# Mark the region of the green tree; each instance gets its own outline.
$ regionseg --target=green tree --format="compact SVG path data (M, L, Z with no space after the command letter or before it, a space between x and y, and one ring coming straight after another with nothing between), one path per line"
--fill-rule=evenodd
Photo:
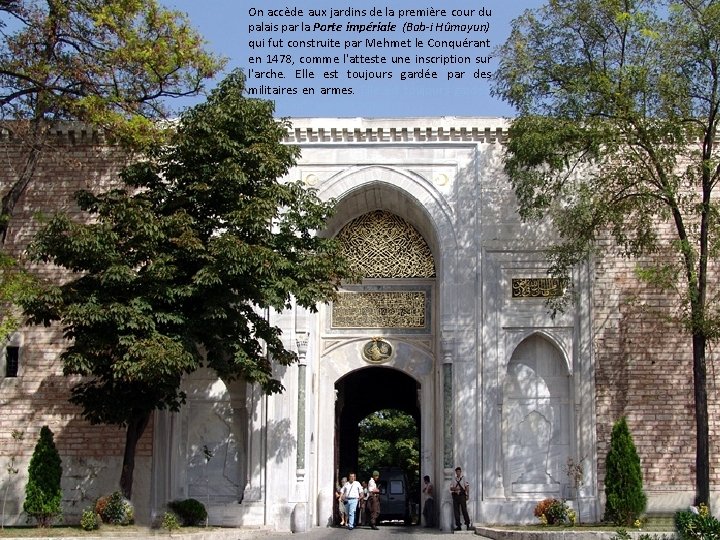
M316 303L330 299L348 271L334 240L316 236L332 212L332 202L325 203L299 182L279 182L295 162L299 148L282 143L288 125L273 118L273 102L244 98L244 78L240 72L232 72L210 95L209 100L182 113L171 145L157 146L147 159L127 169L123 177L126 187L98 195L82 191L78 197L79 206L94 217L94 224L77 223L62 215L54 216L38 234L29 250L36 260L51 262L79 274L67 284L47 288L24 305L32 323L60 322L71 343L61 355L65 373L86 376L73 390L71 399L91 422L127 426L126 445L120 486L125 496L130 498L136 445L154 409L177 410L185 398L179 389L182 376L206 364L226 380L240 378L257 383L268 393L283 391L281 383L273 377L272 364L288 365L296 360L296 354L284 347L279 328L270 325L265 312L289 308L291 296L302 306L315 310Z
M596 239L609 233L624 256L644 258L642 276L680 299L681 312L676 314L691 334L696 426L696 503L709 502L709 441L706 374L706 345L719 334L718 304L708 287L709 265L718 248L718 210L714 194L720 175L720 163L716 148L720 103L720 4L714 0L680 0L667 3L654 0L552 0L539 9L529 10L513 22L510 36L498 51L499 64L492 92L517 108L518 116L512 121L504 166L518 199L520 215L529 220L550 216L560 240L549 251L551 272L566 278L574 266L603 251ZM675 241L665 242L658 236L658 223L667 223Z
M24 295L31 294L35 280L32 275L25 271L18 265L17 261L0 250L0 347L18 327L20 323L20 313L16 306Z
M40 437L32 455L28 470L28 482L26 486L26 496L23 507L26 514L34 518L40 527L47 527L51 525L53 519L62 514L61 503L62 498L61 483L62 469L60 457L55 445L53 433L48 426L42 426L40 433Z
M412 484L419 484L419 439L418 428L414 418L410 415L401 411L392 409L384 409L373 413L362 420L359 424L359 435L358 468L362 478L369 477L372 471L378 467L395 466L404 468Z
M626 421L624 416L614 424L611 434L610 447L606 460L605 489L606 502L604 520L622 526L632 526L645 510L647 499L643 489L643 481L640 460Z
M162 137L167 125L157 121L173 113L168 104L171 98L196 95L202 91L204 82L218 71L225 62L206 51L201 37L190 25L185 14L161 7L156 0L13 0L0 3L0 130L10 134L13 141L21 145L23 156L21 164L8 164L7 170L14 173L0 191L0 314L0 339L17 328L16 309L18 298L32 284L15 267L10 254L4 248L8 225L16 205L34 178L36 169L43 153L52 150L46 139L58 122L76 120L98 127L129 150L138 149ZM50 176L41 181L53 181Z
M14 140L22 142L25 152L24 163L9 189L3 194L0 209L0 240L4 243L8 222L18 201L33 178L40 156L47 148L46 137L58 121L77 120L102 128L129 147L140 147L162 135L163 127L156 120L167 115L167 98L198 94L202 90L204 81L215 74L223 62L205 51L203 41L182 13L161 7L156 0L15 0L0 3L3 31L0 38L0 128L11 133Z

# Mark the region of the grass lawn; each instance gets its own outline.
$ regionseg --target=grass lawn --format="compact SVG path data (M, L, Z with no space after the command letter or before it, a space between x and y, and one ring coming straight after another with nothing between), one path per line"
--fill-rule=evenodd
M578 524L572 527L560 525L561 526L544 525L537 523L538 524L516 526L508 525L488 526L491 528L507 530L540 531L550 532L551 531L565 531L570 532L575 531L579 532L588 531L613 532L623 528L615 525L604 523L584 523ZM623 527L628 532L637 532L654 534L673 533L674 527L673 516L652 516L647 518L640 529L632 527Z

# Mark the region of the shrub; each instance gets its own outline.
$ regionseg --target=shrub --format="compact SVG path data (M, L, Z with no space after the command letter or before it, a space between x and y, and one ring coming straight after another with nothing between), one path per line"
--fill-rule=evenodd
M636 540L677 540L676 536L669 534L654 534L642 533L635 537ZM618 529L615 534L612 538L612 540L631 540L633 537L624 529Z
M96 501L95 507L95 511L101 518L104 523L122 525L128 525L134 523L134 509L131 502L123 497L122 492L116 491L110 495L101 497Z
M170 532L181 527L179 523L178 518L174 513L170 512L166 512L163 516L162 523L162 527L166 529Z
M606 501L604 520L622 526L632 526L645 510L647 499L643 489L643 481L639 458L625 418L623 416L613 427L611 435L610 447L606 461L605 491Z
M40 433L40 437L35 447L28 469L28 480L23 508L28 516L35 519L39 527L49 527L54 519L61 515L61 507L62 493L60 484L62 472L61 459L55 445L52 430L47 426L42 426Z
M697 509L680 511L676 513L674 517L675 529L682 540L703 540L707 539L720 538L720 521L711 515L707 506L702 503Z
M179 517L184 526L192 526L204 524L207 518L207 512L205 506L199 501L192 498L187 499L171 501L168 505L170 509Z
M101 519L99 515L95 512L94 508L86 508L83 512L81 517L80 524L81 528L86 531L96 530L99 529L101 523Z
M567 523L574 524L574 520L570 521L570 514L571 510L563 500L552 498L546 498L538 503L534 510L534 514L543 524L556 525Z

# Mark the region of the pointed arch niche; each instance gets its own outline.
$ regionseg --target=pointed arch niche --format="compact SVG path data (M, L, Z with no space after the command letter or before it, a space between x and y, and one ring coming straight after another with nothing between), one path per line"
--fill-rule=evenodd
M507 367L503 384L502 428L504 465L503 477L506 496L512 498L532 498L554 496L564 496L567 490L568 479L564 469L568 456L572 455L571 380L568 364L561 350L546 337L535 334L522 341L513 352Z

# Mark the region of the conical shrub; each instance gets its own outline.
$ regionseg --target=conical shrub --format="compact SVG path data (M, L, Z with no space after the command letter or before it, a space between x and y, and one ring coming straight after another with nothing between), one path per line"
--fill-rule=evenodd
M605 489L606 501L604 520L622 526L632 526L645 510L647 499L643 489L643 481L639 457L625 418L624 416L614 424L611 435L610 448L606 461Z
M28 468L28 480L23 508L26 514L36 520L38 526L47 527L51 525L53 519L61 515L61 502L62 498L61 483L62 468L61 459L55 445L52 431L47 426L43 426Z

